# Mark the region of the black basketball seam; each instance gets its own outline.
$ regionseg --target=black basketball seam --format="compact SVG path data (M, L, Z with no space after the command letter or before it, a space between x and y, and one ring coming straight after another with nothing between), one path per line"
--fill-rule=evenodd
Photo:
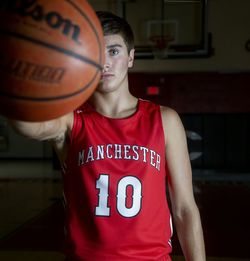
M71 51L65 49L61 47L56 46L48 43L31 37L18 33L8 31L4 30L0 30L0 34L10 36L24 40L34 43L35 43L39 45L44 46L49 49L55 50L62 53L77 59L92 65L100 70L102 70L102 66L101 66L93 61L81 55L75 53Z
M94 26L92 22L86 14L73 2L71 1L73 0L65 0L74 7L87 21L91 27L96 36L98 42L100 53L101 54L102 50L100 39L95 27ZM102 60L102 55L101 55L99 57L99 62L101 65L103 61Z
M85 91L85 89L89 88L90 84L91 86L92 84L96 78L99 71L96 71L96 73L90 82L81 89L76 92L68 94L69 95L65 95L54 97L45 97L41 98L31 97L25 96L13 95L0 91L0 96L4 96L8 98L21 100L30 101L34 101L45 102L49 101L62 100L70 98L74 96L76 96L84 91Z

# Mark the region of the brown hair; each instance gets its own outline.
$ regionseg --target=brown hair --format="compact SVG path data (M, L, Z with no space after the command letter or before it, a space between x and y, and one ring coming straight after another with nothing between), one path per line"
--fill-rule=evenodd
M130 52L134 47L134 35L132 30L131 27L126 20L110 12L106 11L97 11L96 13L99 19L103 29L104 36L108 35L119 34L123 39L126 45L128 52Z

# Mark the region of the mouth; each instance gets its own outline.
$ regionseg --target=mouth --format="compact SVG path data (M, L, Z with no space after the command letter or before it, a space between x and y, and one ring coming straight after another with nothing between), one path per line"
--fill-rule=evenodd
M113 74L106 73L101 75L101 79L106 79L110 78L114 76Z

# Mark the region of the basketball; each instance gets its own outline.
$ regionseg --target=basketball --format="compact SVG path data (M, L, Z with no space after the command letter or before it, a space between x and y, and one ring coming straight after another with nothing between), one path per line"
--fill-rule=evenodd
M0 7L0 90L0 114L13 119L28 121L44 121L57 118L74 110L87 100L96 88L100 79L104 56L103 51L103 35L101 26L93 8L85 0L16 0L12 1L6 0L1 0Z

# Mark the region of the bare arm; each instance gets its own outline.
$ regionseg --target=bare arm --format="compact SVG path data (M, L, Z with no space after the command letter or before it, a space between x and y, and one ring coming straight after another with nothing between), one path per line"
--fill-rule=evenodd
M172 207L173 217L180 243L186 260L189 261L205 261L205 251L202 227L198 208L194 199L192 181L192 172L188 152L185 132L178 114L174 111L168 108L162 108L162 116L164 128L166 144L166 157L170 174L169 181L169 190Z
M26 122L8 119L9 123L15 131L25 137L41 141L46 140L50 141L57 153L61 161L64 161L66 157L68 144L67 141L73 126L73 112L54 120L43 122Z

